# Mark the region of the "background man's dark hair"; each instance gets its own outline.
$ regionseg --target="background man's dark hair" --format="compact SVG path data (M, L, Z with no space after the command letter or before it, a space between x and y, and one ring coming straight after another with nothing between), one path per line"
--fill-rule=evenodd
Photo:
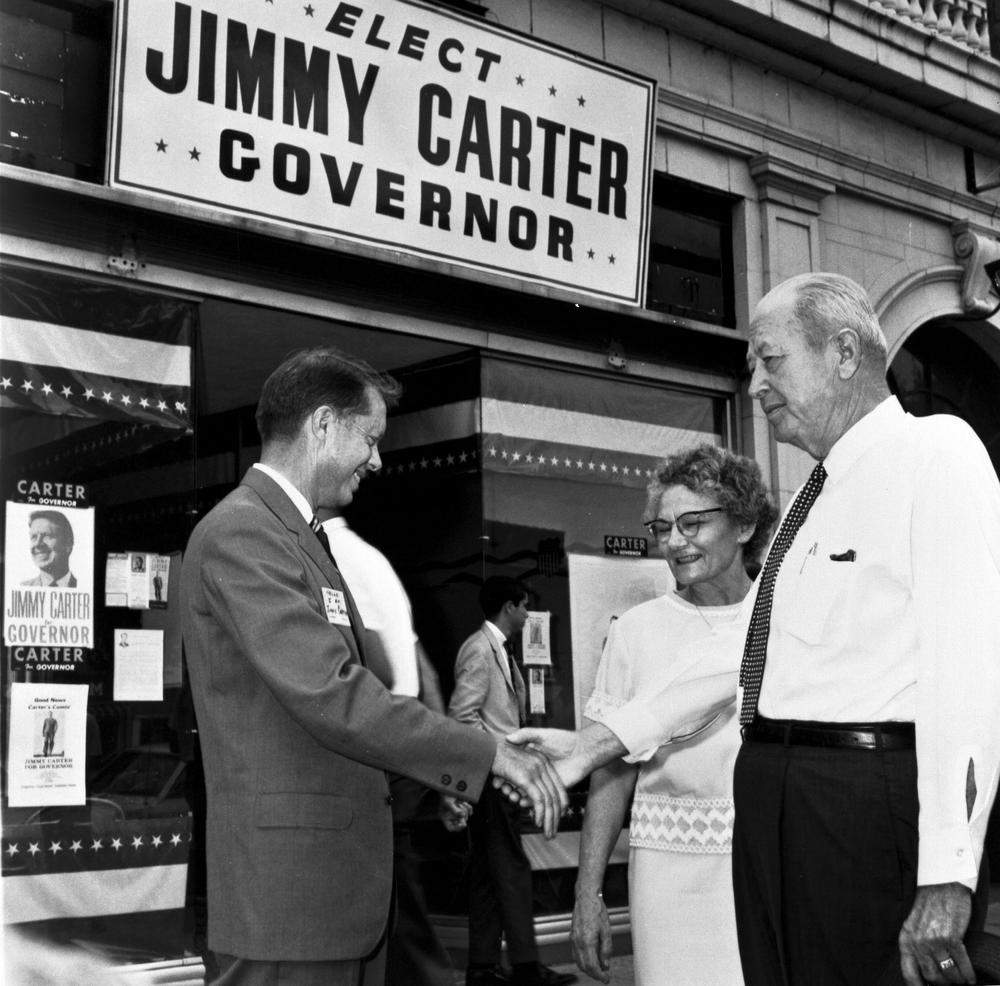
M67 541L70 548L74 546L74 535L72 525L63 513L55 510L35 510L30 513L28 520L29 525L37 520L45 520L54 525L63 539Z
M293 439L306 416L318 407L328 405L341 415L363 414L369 410L369 388L382 395L388 409L395 406L401 393L401 386L394 378L373 368L366 362L349 356L332 347L315 347L295 352L285 359L270 375L264 383L256 413L256 423L263 442Z
M479 594L479 601L483 613L488 619L496 616L507 602L517 605L529 597L529 590L525 584L513 578L502 576L491 576L484 581Z

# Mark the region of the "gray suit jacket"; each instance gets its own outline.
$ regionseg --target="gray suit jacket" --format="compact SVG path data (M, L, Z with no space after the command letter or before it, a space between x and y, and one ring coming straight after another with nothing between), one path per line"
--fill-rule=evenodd
M352 626L329 621L328 601L345 601L360 635L364 629L339 574L308 525L280 487L260 470L250 469L242 484L198 523L183 560L180 597L183 634L203 756L208 797L209 946L214 950L246 958L309 961L360 958L375 946L387 922L392 872L392 824L385 770L406 774L437 790L475 801L493 763L495 744L426 709L418 700L392 696L365 667Z
M504 669L507 665L507 654L484 624L465 640L460 649L455 663L455 685L449 705L449 715L461 722L469 723L498 736L504 736L518 729L525 710L525 686L517 666L513 661L513 684L509 684Z

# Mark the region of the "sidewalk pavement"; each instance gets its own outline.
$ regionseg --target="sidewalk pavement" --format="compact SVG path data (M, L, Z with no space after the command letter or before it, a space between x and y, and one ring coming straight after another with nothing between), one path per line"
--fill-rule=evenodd
M611 986L633 986L634 980L632 954L612 957L611 968ZM1000 936L1000 883L991 884L990 903L986 924L986 930ZM579 971L574 963L552 966L560 972L570 972L579 974L579 986L596 986L597 982Z
M633 963L632 954L612 957L610 986L633 986L634 982ZM557 971L575 973L579 976L578 986L599 986L599 982L582 973L574 963L556 965L552 967Z

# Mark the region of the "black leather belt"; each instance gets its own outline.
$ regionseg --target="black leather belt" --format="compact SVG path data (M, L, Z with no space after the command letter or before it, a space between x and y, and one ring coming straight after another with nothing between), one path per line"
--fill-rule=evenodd
M745 741L791 745L868 750L909 750L915 747L915 731L913 723L891 721L879 723L833 723L791 720L773 720L758 716L753 722L742 729L743 737Z

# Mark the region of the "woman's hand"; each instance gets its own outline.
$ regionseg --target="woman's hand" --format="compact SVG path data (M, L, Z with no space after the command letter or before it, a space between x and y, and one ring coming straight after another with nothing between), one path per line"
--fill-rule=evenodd
M609 916L602 896L595 894L582 894L577 897L572 919L571 941L574 960L580 969L590 977L605 983L610 982L610 962L612 951L612 940Z

